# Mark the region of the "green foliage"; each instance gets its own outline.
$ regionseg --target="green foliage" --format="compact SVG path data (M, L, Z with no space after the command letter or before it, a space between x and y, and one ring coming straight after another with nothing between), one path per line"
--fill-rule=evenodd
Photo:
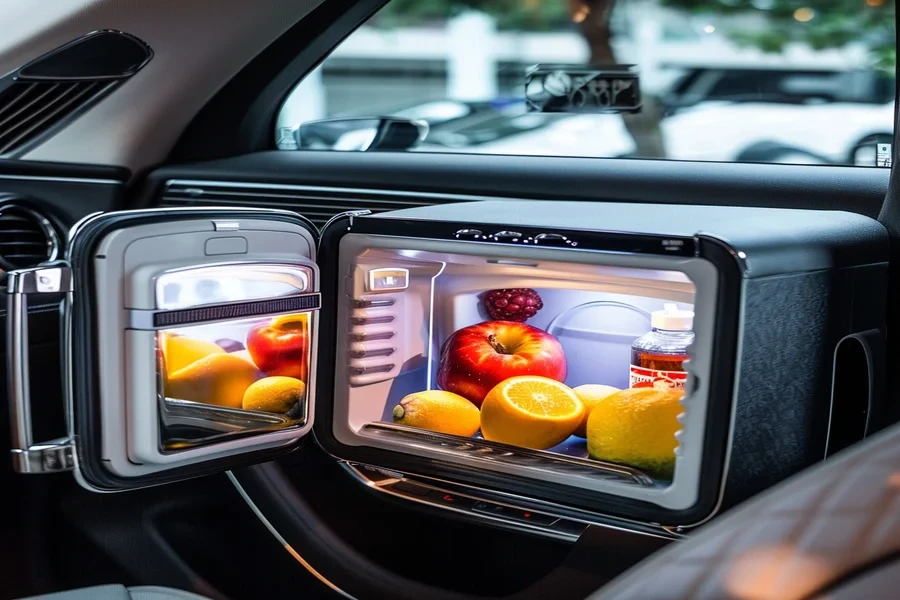
M661 0L665 5L702 14L731 16L745 14L757 14L765 17L765 27L757 30L726 28L726 33L738 43L757 47L766 52L781 53L787 44L800 41L818 50L843 47L853 42L863 42L870 45L874 65L893 71L896 58L895 27L895 0Z
M377 15L377 25L390 27L425 24L442 21L466 10L478 10L494 16L497 21L498 28L502 30L549 31L559 30L572 26L566 0L390 0Z
M724 30L735 42L756 47L766 52L779 53L791 42L804 42L816 49L839 48L853 42L866 42L872 47L873 64L892 71L896 60L895 25L895 0L659 0L663 5L695 13L726 17L750 14L764 17L765 25L758 30L726 26ZM497 20L498 28L508 30L543 31L572 28L568 0L390 0L372 21L373 25L385 27L438 24L463 11L475 9L493 15ZM583 0L586 5L596 4L597 0ZM619 6L629 0L618 0Z

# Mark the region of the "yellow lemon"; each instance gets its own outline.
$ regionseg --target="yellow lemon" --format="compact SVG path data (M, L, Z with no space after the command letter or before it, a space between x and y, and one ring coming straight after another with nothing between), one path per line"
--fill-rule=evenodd
M487 394L482 405L481 428L483 437L488 440L534 449L545 449L555 446L569 437L583 420L585 407L573 390L564 384L549 378L534 376L518 376L507 379L496 386Z
M477 407L464 397L443 390L429 390L406 395L393 410L393 421L398 424L425 429L446 434L470 437L478 431L480 424L479 411Z
M573 388L573 390L585 406L586 410L581 423L575 430L574 435L583 438L587 437L586 431L587 423L590 413L594 407L602 400L608 396L621 390L612 386L596 384L586 384Z
M211 354L177 371L168 373L165 389L166 397L241 409L244 394L248 387L258 379L260 371L245 359L224 352L220 354Z
M286 413L303 398L306 386L304 382L295 378L283 376L273 376L261 379L249 386L243 394L242 407L247 410L256 410L280 413Z
M675 435L682 427L677 418L685 409L679 402L683 395L683 390L646 388L632 388L615 393L601 400L591 411L587 425L587 444L589 455L595 459L636 467L655 477L669 479L673 476L677 443Z
M215 343L183 336L176 336L169 334L162 334L162 347L166 365L166 372L171 373L176 372L201 359L213 354L224 354L225 350Z

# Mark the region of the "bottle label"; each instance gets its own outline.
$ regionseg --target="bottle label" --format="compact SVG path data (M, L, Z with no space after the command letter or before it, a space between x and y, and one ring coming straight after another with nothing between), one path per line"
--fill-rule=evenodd
M665 371L648 369L634 365L630 365L630 388L641 388L684 389L688 374L686 371Z

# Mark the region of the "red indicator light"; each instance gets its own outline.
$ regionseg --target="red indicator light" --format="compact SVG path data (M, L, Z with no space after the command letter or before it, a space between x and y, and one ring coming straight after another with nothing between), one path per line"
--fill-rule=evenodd
M526 512L527 513L523 513L523 517L527 519L530 518L531 518L531 514Z
M442 499L447 502L454 502L454 498L450 495L449 494L445 494Z

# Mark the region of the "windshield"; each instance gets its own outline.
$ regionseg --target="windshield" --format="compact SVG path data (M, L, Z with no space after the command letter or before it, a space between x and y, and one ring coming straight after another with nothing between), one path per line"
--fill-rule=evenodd
M277 120L276 142L281 149L374 150L398 122L417 124L421 136L405 134L403 143L392 142L391 151L467 153L885 166L893 133L896 58L894 1L882 0L391 0L347 39L290 93ZM572 88L596 89L609 84L608 73L626 73L638 91L632 110L572 101ZM562 104L536 106L529 95L535 79L564 88ZM366 129L364 134L350 132L334 138L316 120L352 118ZM392 117L380 122L359 117Z

